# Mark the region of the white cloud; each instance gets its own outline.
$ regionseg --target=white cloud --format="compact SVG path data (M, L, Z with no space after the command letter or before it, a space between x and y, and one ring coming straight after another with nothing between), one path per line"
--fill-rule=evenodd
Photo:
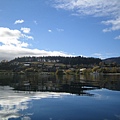
M50 29L47 31L51 33L53 31Z
M28 28L21 28L21 31L23 31L23 33L30 33L30 30L32 29Z
M92 56L99 58L104 59L103 55L100 53L94 53Z
M33 39L31 40L35 39L31 36L27 36L29 35L22 34L22 38L23 37L27 39Z
M120 30L120 18L118 18L114 20L102 21L102 24L108 25L112 25L110 26L112 27L104 29L103 32L108 32L118 30Z
M120 40L120 35L116 37L114 38Z
M58 9L62 9L71 11L73 16L74 15L80 16L89 15L95 17L105 17L109 18L109 20L103 21L101 22L104 24L108 26L110 25L112 27L106 28L102 31L104 32L108 32L118 30L120 30L120 0L53 0L55 1L53 6Z
M0 60L6 59L8 60L16 58L14 57L30 56L72 56L70 55L69 55L63 52L59 51L48 51L36 49L31 49L27 47L31 44L27 44L29 43L23 41L23 40L30 39L35 39L31 36L29 36L25 34L22 34L21 31L14 29L16 30L12 30L8 28L0 27Z
M63 32L65 30L63 29L57 28L58 33L59 32Z
M73 12L78 13L80 15L86 15L101 16L105 16L109 15L107 16L111 15L116 16L120 15L120 1L118 0L55 0L54 8L55 6L58 10L59 8L62 9L69 10L73 10Z
M24 22L24 20L17 20L13 23L16 24L20 24Z
M36 20L32 21L37 25L38 24Z
M0 27L0 43L2 43L2 46L8 46L23 47L28 47L28 43L26 43L19 40L22 38L27 39L25 38L30 39L32 39L31 36L26 36L26 35L21 33L19 30L12 30L8 28Z
M120 54L116 53L112 52L114 53L103 53L105 54L101 53L94 53L90 56L96 57L101 59L110 58L112 56L120 56L118 55Z
M12 59L16 57L31 56L71 56L73 55L69 55L63 52L59 51L48 51L36 49L32 49L20 47L19 48L15 46L11 45L12 46L7 45L4 45L0 46L0 60L7 59L8 60ZM21 46L24 46L24 42L23 45Z

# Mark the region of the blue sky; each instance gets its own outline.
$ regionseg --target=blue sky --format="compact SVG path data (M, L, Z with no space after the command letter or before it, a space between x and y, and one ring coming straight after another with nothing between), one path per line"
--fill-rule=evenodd
M61 0L5 0L0 0L0 60L5 59L9 60L19 56L77 56L81 56L102 58L115 57L120 56L120 0Z

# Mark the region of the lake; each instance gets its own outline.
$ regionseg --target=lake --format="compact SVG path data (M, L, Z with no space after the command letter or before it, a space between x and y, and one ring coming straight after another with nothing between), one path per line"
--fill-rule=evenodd
M120 120L120 76L94 75L83 76L83 75L78 76L68 75L61 76L49 75L36 75L32 74L22 75L17 75L17 74L12 76L6 75L0 75L0 120Z

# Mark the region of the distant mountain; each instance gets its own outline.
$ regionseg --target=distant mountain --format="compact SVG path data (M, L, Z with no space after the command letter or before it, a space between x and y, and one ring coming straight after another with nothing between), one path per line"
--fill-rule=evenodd
M103 62L109 63L113 63L114 62L118 64L120 64L120 57L111 57L113 58L108 58L103 60Z

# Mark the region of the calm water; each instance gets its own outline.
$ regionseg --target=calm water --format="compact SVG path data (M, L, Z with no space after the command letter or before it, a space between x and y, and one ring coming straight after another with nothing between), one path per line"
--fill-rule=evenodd
M24 76L26 75L5 76L1 75L3 76L0 76L0 120L120 120L120 76L64 76L34 75L30 75Z

